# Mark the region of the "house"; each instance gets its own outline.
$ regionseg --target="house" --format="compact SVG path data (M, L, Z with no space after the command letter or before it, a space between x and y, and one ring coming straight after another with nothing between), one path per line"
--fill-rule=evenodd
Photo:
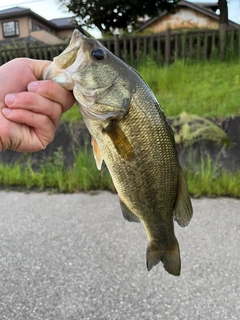
M215 13L218 9L218 3L191 2L187 1L180 1L177 5L175 10L172 14L165 11L158 16L148 20L142 24L138 31L142 33L153 33L155 34L164 32L168 29L174 30L185 29L208 29L215 30L219 29L219 15ZM229 21L229 27L235 29L239 29L240 25L234 22Z
M26 43L49 44L59 44L64 43L64 40L69 40L71 36L74 29L77 28L84 34L90 36L85 30L78 26L74 17L49 20L46 19L27 8L19 7L13 7L8 9L2 10L0 12L0 45L10 44L15 43Z

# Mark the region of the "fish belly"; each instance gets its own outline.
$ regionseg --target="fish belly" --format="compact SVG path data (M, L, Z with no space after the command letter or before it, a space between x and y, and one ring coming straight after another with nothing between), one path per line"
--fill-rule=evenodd
M178 173L179 167L175 147L172 143L172 138L165 123L161 121L157 122L158 119L142 119L140 115L133 107L124 120L117 124L123 133L126 140L124 143L130 145L132 154L131 158L119 153L113 143L111 138L104 130L104 126L100 121L98 125L93 121L89 119L86 122L90 132L96 140L99 146L101 153L110 173L119 196L120 200L131 214L136 217L143 223L148 237L147 260L148 271L161 260L166 270L170 273L176 275L180 275L180 256L178 243L174 234L173 217L173 210L177 195L178 177ZM126 148L126 152L130 149Z

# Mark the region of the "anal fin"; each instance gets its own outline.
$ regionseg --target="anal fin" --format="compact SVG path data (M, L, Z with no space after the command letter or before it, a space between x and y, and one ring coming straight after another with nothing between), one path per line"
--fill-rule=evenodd
M123 216L127 221L132 222L141 222L139 218L133 213L129 209L121 199L120 200L120 205Z
M185 178L182 170L180 166L179 165L179 170L178 189L178 193L176 202L174 207L173 214L174 218L178 223L181 227L183 227L187 226L191 219L193 214L193 210L190 197L189 195L187 186Z

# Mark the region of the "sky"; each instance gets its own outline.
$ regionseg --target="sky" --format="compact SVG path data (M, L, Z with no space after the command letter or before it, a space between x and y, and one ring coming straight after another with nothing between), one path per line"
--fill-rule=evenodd
M18 6L28 8L40 15L44 18L48 20L72 16L75 14L71 13L68 13L66 8L65 10L63 6L61 6L60 1L56 0L1 0L0 7L0 11L14 6ZM240 24L240 0L228 0L229 19ZM100 33L96 30L88 30L92 35L96 37L100 37ZM197 2L217 2L217 0L194 0Z

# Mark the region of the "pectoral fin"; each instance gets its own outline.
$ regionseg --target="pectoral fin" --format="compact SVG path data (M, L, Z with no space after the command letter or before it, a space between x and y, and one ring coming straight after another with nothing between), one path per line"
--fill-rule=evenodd
M105 128L104 132L109 136L115 147L120 156L125 160L130 161L134 159L134 151L129 141L124 133L119 126L115 121L113 121Z
M193 211L191 202L185 178L183 174L183 172L180 166L179 167L179 173L178 190L178 194L177 198L173 212L174 218L178 223L181 227L183 227L187 226L191 219L193 214Z
M102 165L103 159L101 155L101 152L97 143L95 139L92 137L91 143L93 148L93 152L96 163L96 165L99 171L100 169L101 171L101 167Z
M127 221L132 222L140 222L140 220L134 213L133 214L121 199L120 200L120 205L123 216Z

